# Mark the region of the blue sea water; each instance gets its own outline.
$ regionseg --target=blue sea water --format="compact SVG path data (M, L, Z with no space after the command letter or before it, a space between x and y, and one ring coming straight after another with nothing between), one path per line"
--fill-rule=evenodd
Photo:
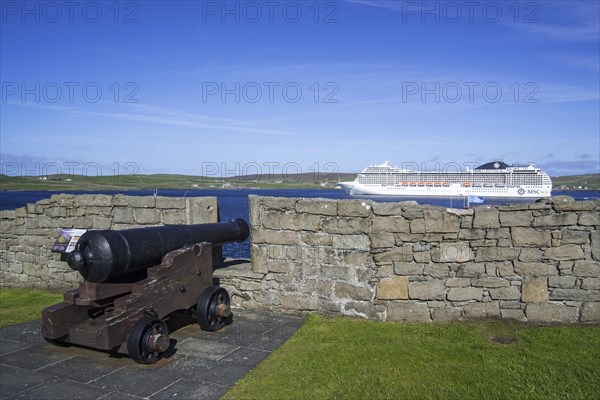
M301 189L226 189L204 190L174 190L162 189L157 192L158 196L177 197L193 197L214 196L218 198L220 221L228 221L238 217L248 220L248 195L253 194L264 196L345 199L355 199L359 198L382 202L390 202L414 200L421 204L437 205L447 207L462 208L466 206L466 199L461 197L447 198L433 197L423 198L379 196L350 196L341 190ZM33 203L59 193L78 194L125 194L135 196L152 196L155 192L151 190L134 190L132 191L69 191L65 192L43 191L0 191L0 210L8 210L22 207L29 203ZM224 251L226 256L240 258L249 258L249 240L244 243L226 245ZM595 198L600 198L600 191L578 190L580 191L554 191L552 195L567 195L579 200ZM534 202L534 199L511 199L485 198L483 205L522 202Z

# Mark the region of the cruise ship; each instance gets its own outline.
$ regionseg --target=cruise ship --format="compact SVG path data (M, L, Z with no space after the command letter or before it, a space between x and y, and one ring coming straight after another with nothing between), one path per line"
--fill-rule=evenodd
M461 172L457 171L442 172L438 171L412 171L393 167L387 162L380 165L368 166L351 182L338 182L339 186L350 195L378 195L423 197L432 196L448 197L459 196L501 197L512 198L538 198L551 196L552 184L550 177L542 170L531 165L523 166L509 165L501 161L494 161L482 165L474 169L467 169Z

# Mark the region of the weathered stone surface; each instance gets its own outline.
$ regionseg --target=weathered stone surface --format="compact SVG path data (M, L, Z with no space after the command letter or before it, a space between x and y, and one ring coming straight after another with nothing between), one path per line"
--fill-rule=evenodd
M378 249L379 248L387 248L395 246L395 236L391 233L373 233L370 235L371 244L372 248Z
M510 319L524 322L528 320L526 319L525 315L524 310L518 309L502 309L500 310L502 319Z
M533 220L533 216L531 211L504 211L499 213L499 217L501 225L505 227L530 227Z
M157 196L155 200L156 202L156 208L165 209L181 209L185 208L186 204L185 202L185 198L177 198L171 197Z
M364 287L357 286L348 284L343 282L337 282L335 285L335 293L338 298L348 298L358 300L371 300L373 296L371 289Z
M466 263L468 264L461 265L458 269L456 276L459 277L477 277L485 272L485 264L477 263Z
M485 264L485 271L488 276L505 277L509 277L515 275L514 269L512 263L508 261L504 262L493 262Z
M591 247L592 255L593 259L598 260L600 261L600 230L594 230L591 234Z
M162 223L168 225L181 225L185 224L186 218L185 210L181 209L164 209L162 212Z
M409 262L413 260L413 254L411 245L405 245L405 246L397 248L387 251L380 253L375 254L373 257L376 262Z
M533 322L560 323L573 323L577 322L578 316L578 309L575 307L569 307L562 304L554 303L529 303L526 308L526 314L528 321Z
M596 211L597 212L582 212L579 217L579 225L586 226L600 226L600 213Z
M448 292L448 300L456 302L464 301L473 300L481 301L483 297L483 290L479 288L469 287L461 287L457 288L450 288Z
M424 269L424 265L419 263L411 262L394 262L393 265L394 273L398 275L421 275Z
M134 221L139 224L156 224L160 223L160 212L156 209L149 209L139 208L133 210Z
M120 195L116 195L112 197L111 205L121 207L146 208L151 208L155 207L155 197L151 196L132 196Z
M428 252L418 252L414 253L414 259L416 261L414 262L427 264L431 262L431 253L427 251Z
M511 229L513 244L516 246L524 246L545 247L549 247L551 244L551 235L549 231L538 230L530 228L515 227Z
M572 212L565 212L561 213L547 215L537 216L535 217L532 225L537 227L538 226L542 227L547 226L568 226L577 225L577 214Z
M573 274L577 276L584 277L600 277L600 262L583 260L581 261L576 261L573 268Z
M338 216L361 217L366 217L372 214L372 202L368 201L354 200L338 200Z
M409 221L401 216L388 216L386 217L373 217L372 224L372 229L374 233L383 232L409 232Z
M402 215L402 203L379 203L375 202L377 203L373 203L373 212L375 215L386 216L391 216L393 215L398 216Z
M462 240L477 240L484 239L486 236L486 230L484 229L461 229L458 234L458 238Z
M289 310L303 310L312 311L318 309L320 303L318 297L304 294L290 293L283 293L279 295L282 308Z
M476 249L475 262L501 261L506 261L515 260L519 256L520 252L520 248L506 247L484 247Z
M337 215L337 202L333 200L325 199L299 199L296 204L296 211L299 213L304 213L322 215L328 215L332 216Z
M562 244L585 244L589 242L590 238L590 231L567 230L563 230L562 233L562 238L561 240Z
M523 276L545 276L558 275L558 270L556 266L551 264L541 263L534 263L520 262L514 261L514 270L516 274Z
M600 303L584 303L581 310L581 322L588 323L600 323Z
M581 247L581 246L573 244L563 245L564 246L555 247L547 249L544 253L544 258L552 260L574 260L586 258Z
M354 234L369 233L369 224L367 218L341 217L332 217L330 218L325 218L322 223L322 230L329 233L340 234Z
M285 231L267 230L261 229L263 230L257 230L252 232L252 238L254 243L263 243L274 244L289 245L298 244L300 241L300 237L298 232L290 231Z
M284 218L280 213L278 217L280 221L280 228L285 230L308 231L318 231L320 228L320 218L318 215L296 214L285 215ZM261 215L261 219L263 218Z
M474 303L466 304L463 308L464 313L465 317L469 319L473 319L491 317L499 317L500 313L499 302L495 301L484 303Z
M499 214L498 209L484 206L474 208L473 228L487 228L485 229L494 228L500 228Z
M292 211L296 210L296 205L299 199L293 198L276 197L268 196L263 197L255 196L260 201L263 208L267 210L288 211Z
M211 223L218 222L218 209L216 197L201 197L197 198L186 198L186 223L189 224Z
M426 303L420 303L404 301L391 301L387 309L387 321L398 322L431 322L431 318L429 310Z
M445 285L447 287L466 287L470 286L471 282L472 281L468 278L451 278L446 280Z
M433 321L436 322L441 322L456 321L461 319L461 310L459 307L455 307L447 306L449 307L438 308L434 309L432 313Z
M521 301L526 303L539 302L544 302L549 299L549 295L547 282L547 278L532 278L524 281L522 285L522 294Z
M594 290L568 289L563 289L557 288L552 290L549 297L551 301L552 300L581 301L593 301L597 302L600 301L600 291Z
M581 289L588 290L600 290L600 278L583 278L582 281L581 285Z
M521 298L521 292L517 286L510 286L506 287L502 287L488 290L492 299L497 300L517 300Z
M423 273L424 275L428 275L433 277L434 278L447 278L450 271L450 269L447 265L439 264L426 264ZM416 255L417 254L423 254L421 253L415 253L415 257Z
M112 222L111 218L95 215L93 216L92 217L92 222L94 229L110 229L111 227Z
M409 298L408 293L408 277L404 276L395 276L397 277L386 278L382 279L379 283L377 288L376 295L377 299L384 300L401 300Z
M553 287L571 289L575 287L576 279L576 277L572 276L550 276L548 279L548 285L549 287Z
M472 286L477 287L496 288L501 287L510 286L510 282L506 279L494 277L485 277L481 278L472 280Z
M438 247L433 249L431 253L433 262L438 262L461 263L473 260L474 256L473 252L467 242L442 242Z
M456 215L446 212L448 211L432 208L424 210L425 233L441 233L458 232L460 229L460 218Z
M324 233L320 233L302 232L300 235L300 241L305 244L309 246L331 246L332 242L332 235Z
M369 251L370 247L370 241L368 236L364 235L332 235L332 247L334 248L347 249Z
M410 282L408 286L409 296L411 299L428 300L444 300L446 296L446 289L442 280L439 280L434 280L419 282Z

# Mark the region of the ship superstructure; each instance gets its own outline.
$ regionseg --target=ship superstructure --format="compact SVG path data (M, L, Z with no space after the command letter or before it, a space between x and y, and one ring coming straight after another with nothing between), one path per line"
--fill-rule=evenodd
M400 169L392 166L388 163L370 166L364 169L353 182L338 182L339 186L348 193L352 195L380 195L403 196L470 196L493 197L510 197L515 198L524 197L537 198L551 196L552 184L550 177L542 170L532 165L522 166L511 166L501 161L494 161L480 166L474 169L467 169L463 171L417 171Z

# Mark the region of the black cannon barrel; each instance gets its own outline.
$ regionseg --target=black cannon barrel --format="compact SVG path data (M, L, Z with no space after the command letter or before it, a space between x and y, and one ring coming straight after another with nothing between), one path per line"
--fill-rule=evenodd
M68 265L73 269L78 271L87 281L101 283L143 269L159 264L166 253L198 242L210 242L214 244L223 244L231 242L242 242L249 236L249 226L243 219L239 218L227 223L215 223L191 225L172 225L124 230L119 231L107 230L89 231L82 235L75 248L68 256Z

